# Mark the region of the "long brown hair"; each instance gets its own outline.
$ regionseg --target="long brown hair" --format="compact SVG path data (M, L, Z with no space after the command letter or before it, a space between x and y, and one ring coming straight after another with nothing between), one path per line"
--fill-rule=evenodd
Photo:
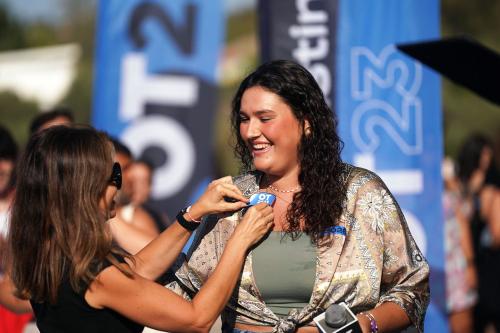
M77 127L55 126L32 136L19 163L17 187L13 206L9 240L12 262L12 279L17 289L18 296L36 301L48 301L55 302L59 286L63 278L68 277L73 289L77 291L92 281L100 270L105 258L116 264L112 256L113 248L111 235L105 224L106 217L99 207L99 202L106 190L112 170L113 160L113 149L106 135L89 127Z
M243 80L233 99L231 117L233 134L235 138L235 152L242 164L244 170L250 170L252 166L252 157L246 143L240 135L240 110L242 96L247 89L258 85L277 95L291 108L294 115L301 125L307 120L310 125L310 135L303 135L298 150L300 167L299 180L302 190L295 194L286 214L287 224L286 231L294 239L301 235L300 220L305 222L304 231L309 234L314 242L318 242L325 229L336 224L341 215L346 196L346 190L343 180L345 165L342 161L340 156L343 144L337 133L337 119L334 112L328 107L322 92L314 78L304 67L292 61L282 60L277 60L263 64Z

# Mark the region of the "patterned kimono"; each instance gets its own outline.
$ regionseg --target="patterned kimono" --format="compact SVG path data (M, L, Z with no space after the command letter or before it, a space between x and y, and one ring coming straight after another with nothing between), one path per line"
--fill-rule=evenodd
M266 306L253 277L251 251L247 256L239 284L222 315L223 325L233 326L234 322L274 327L273 332L294 332L297 327L307 324L331 304L343 301L356 313L371 309L384 302L394 302L403 308L418 331L422 333L424 316L429 300L429 266L416 244L398 205L380 178L372 172L345 164L344 179L347 186L347 197L341 217L333 230L345 230L345 234L336 232L326 232L317 247L316 271L313 291L308 305L302 309L292 310L286 318L279 318ZM241 218L241 213L235 213L229 216L208 216L199 228L187 257L179 259L176 265L175 280L166 286L187 298L194 295L213 272L223 252L226 243ZM234 182L246 197L259 191L260 172L252 172L234 178Z

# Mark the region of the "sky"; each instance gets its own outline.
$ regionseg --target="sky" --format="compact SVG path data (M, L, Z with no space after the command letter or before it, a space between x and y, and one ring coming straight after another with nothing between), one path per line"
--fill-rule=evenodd
M34 21L39 20L51 22L56 22L62 18L63 12L62 5L61 7L62 0L0 0L0 3L5 4L21 21ZM231 13L254 6L257 0L222 0L224 3L225 10ZM89 3L94 3L98 0L79 0L81 1L85 1Z

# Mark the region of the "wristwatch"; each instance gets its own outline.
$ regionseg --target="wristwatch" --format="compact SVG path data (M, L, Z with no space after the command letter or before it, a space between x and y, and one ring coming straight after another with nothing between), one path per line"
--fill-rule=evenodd
M176 217L177 222L183 227L189 231L194 231L200 224L200 223L192 221L189 221L184 218L184 213L185 215L188 211L190 207L191 206L188 206L179 211L179 212Z

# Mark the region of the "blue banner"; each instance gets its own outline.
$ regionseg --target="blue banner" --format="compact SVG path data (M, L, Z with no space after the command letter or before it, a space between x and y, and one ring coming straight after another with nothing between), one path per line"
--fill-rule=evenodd
M225 20L221 1L185 0L132 0L128 1L108 0L99 2L96 65L94 93L93 125L121 139L132 151L135 157L146 158L153 162L155 168L152 193L153 205L172 216L201 189L212 176L212 155L213 122L216 105L216 76L219 54L223 44Z
M443 221L441 201L442 183L440 168L442 157L442 137L440 81L437 75L396 50L395 44L438 38L440 29L439 1L431 0L408 1L392 0L379 1L341 0L340 5L337 32L337 70L336 103L339 119L339 133L345 144L343 155L344 160L374 171L382 177L400 204L417 243L426 256L431 267L431 303L428 309L425 324L426 332L448 332L445 312Z

